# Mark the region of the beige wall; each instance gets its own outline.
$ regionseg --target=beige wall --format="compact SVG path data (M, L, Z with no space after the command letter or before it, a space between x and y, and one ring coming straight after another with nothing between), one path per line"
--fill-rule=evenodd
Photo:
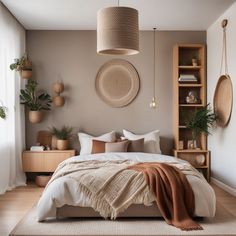
M140 76L141 84L139 93L135 100L129 105L123 108L112 108L105 104L97 95L95 91L95 77L98 70L106 61L117 57L96 55L96 31L27 31L27 51L34 64L34 77L39 83L41 88L46 89L52 94L51 86L57 79L62 79L66 87L65 95L67 99L66 105L62 108L53 109L45 118L43 122L35 125L31 124L26 120L27 147L35 144L37 130L44 129L52 125L60 126L65 124L86 132L96 135L112 130L121 131L125 128L138 133L147 132L156 129L160 129L162 138L162 146L166 154L172 149L172 49L174 44L179 43L205 43L206 37L205 32L165 31L159 31L156 38L157 42L157 58L156 62L157 74L157 91L158 107L154 111L148 107L152 97L153 63L153 32L147 31L140 33L140 43L141 53L133 56L119 57L130 61L136 68Z
M223 188L236 196L236 157L235 150L236 110L236 106L235 108L236 100L235 92L234 90L233 104L233 108L230 121L227 127L223 128L218 127L209 138L209 148L212 154L212 175L215 179L216 183L220 184ZM220 69L221 58L222 42L222 34L221 21L226 18L228 21L227 31L228 63L228 69L234 89L236 88L236 53L235 49L236 35L236 2L207 30L208 56L208 100L212 105L215 88L219 77Z

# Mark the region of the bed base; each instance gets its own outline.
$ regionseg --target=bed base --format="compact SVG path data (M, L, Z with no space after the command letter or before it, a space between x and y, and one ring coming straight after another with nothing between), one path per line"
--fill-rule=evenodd
M118 215L119 218L132 217L161 217L161 214L156 205L154 204L150 206L146 206L141 204L135 204L130 206L127 210ZM58 208L57 209L57 218L74 217L84 217L88 218L97 217L101 217L99 213L89 207L85 207L73 206L65 205L65 206Z

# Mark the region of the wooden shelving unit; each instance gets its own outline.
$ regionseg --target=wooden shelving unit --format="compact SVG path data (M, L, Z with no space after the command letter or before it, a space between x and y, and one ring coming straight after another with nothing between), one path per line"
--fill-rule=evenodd
M185 121L185 117L187 113L206 106L206 75L205 52L205 45L199 44L180 44L174 46L173 53L173 118L174 140L175 149L174 150L174 154L175 156L188 161L202 173L209 182L210 178L210 154L207 148L207 139L205 135L201 135L201 136L197 142L198 149L188 149L187 142L192 139L192 135L190 130L186 126ZM192 83L188 82L179 82L179 77L183 74L188 74L193 75L197 77L197 81ZM187 103L186 98L191 90L198 96L198 103ZM199 160L199 155L204 155L204 163L198 164L196 160ZM192 66L192 59L197 57L198 61L198 65ZM184 141L184 146L182 150L180 147L180 141Z

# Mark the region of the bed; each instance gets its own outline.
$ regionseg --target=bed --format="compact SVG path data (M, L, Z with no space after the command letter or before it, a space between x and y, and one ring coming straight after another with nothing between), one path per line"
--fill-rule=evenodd
M38 214L38 220L43 221L50 218L71 217L100 217L99 213L92 208L90 202L81 192L76 180L65 175L56 179L47 186L40 199L37 206ZM160 154L133 152L112 152L110 153L103 153L83 155L73 157L63 162L62 165L66 165L70 163L94 161L102 162L111 161L129 161L133 163L151 162L172 164L175 163L185 166L191 165L187 162L174 157ZM191 185L195 198L195 210L194 215L201 217L212 217L215 215L216 205L216 200L214 192L212 188L203 177L201 177L197 170L194 169L194 173L186 175L187 179ZM129 206L126 210L119 213L118 217L154 217L161 216L154 202L137 202Z

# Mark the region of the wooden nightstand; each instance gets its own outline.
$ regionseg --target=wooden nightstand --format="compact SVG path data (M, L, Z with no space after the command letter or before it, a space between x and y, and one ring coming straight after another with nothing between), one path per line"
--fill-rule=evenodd
M174 156L187 161L203 174L205 178L206 178L209 183L210 179L210 152L207 150L189 149L186 149L182 150L174 150ZM203 155L204 157L204 159L203 164L202 162L200 166L197 161L196 158L198 155Z
M73 156L75 156L75 150L65 150L61 151L57 150L51 150L49 151L24 151L22 155L23 171L26 172L54 172L58 165L58 164L67 159Z

